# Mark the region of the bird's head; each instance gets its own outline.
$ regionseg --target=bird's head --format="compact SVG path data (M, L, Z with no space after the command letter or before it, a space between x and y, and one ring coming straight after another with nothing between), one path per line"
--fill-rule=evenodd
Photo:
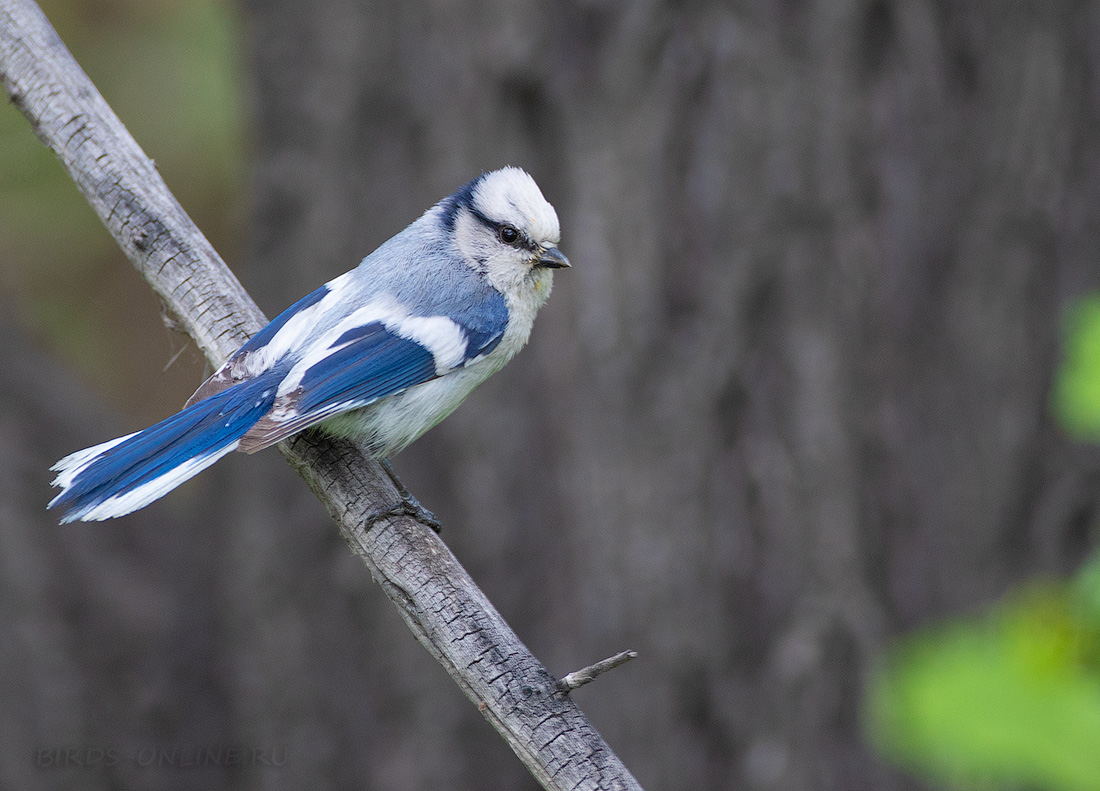
M556 248L561 236L556 210L546 201L533 178L520 168L506 167L481 175L442 202L445 223L453 230L455 243L466 261L485 275L495 287L507 296L539 295L543 300L549 291L553 270L570 266L568 259Z

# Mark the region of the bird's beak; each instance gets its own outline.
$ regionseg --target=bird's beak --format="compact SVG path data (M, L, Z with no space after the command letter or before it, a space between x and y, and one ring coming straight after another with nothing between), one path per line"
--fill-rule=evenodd
M570 267L571 265L567 257L556 247L551 247L542 251L538 256L534 264L538 268L557 269Z

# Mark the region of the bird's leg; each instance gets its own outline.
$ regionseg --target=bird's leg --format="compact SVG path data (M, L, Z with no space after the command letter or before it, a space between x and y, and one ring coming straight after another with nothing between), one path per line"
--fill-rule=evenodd
M380 463L397 489L403 501L400 505L391 510L394 514L400 513L411 517L429 527L437 533L441 532L442 526L434 514L423 506L415 496L411 494L397 475L388 459L381 459Z

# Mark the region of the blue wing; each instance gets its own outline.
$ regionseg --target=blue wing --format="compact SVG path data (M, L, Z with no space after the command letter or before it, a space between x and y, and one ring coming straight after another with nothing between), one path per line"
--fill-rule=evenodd
M286 309L237 350L221 368L205 381L185 403L185 408L249 379L251 375L236 375L236 367L238 362L258 352L269 344L290 319L300 312L318 303L331 291L330 284L324 284Z
M433 354L418 342L395 335L378 321L345 332L330 348L336 349L305 371L299 386L300 392L296 405L298 412L306 415L330 409L343 402L361 405L436 377L437 367Z
M434 379L491 351L499 344L507 323L507 310L503 298L497 293L493 303L460 321L440 316L453 324L465 342L465 351L457 365L445 365L431 345L395 332L379 320L349 329L336 339L307 367L298 373L300 377L292 389L281 392L270 412L255 424L241 440L240 450L251 453L278 442L306 428L343 412L367 406L382 398Z

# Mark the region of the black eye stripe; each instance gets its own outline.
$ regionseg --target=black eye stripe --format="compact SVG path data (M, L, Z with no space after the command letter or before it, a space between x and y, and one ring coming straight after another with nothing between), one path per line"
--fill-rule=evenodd
M509 223L499 222L492 220L482 213L471 207L470 211L483 225L492 230L501 241L505 244L519 248L534 250L537 246L534 242L530 240L526 233ZM512 229L517 235L516 241L511 242L507 241L503 238L502 234L506 228Z

